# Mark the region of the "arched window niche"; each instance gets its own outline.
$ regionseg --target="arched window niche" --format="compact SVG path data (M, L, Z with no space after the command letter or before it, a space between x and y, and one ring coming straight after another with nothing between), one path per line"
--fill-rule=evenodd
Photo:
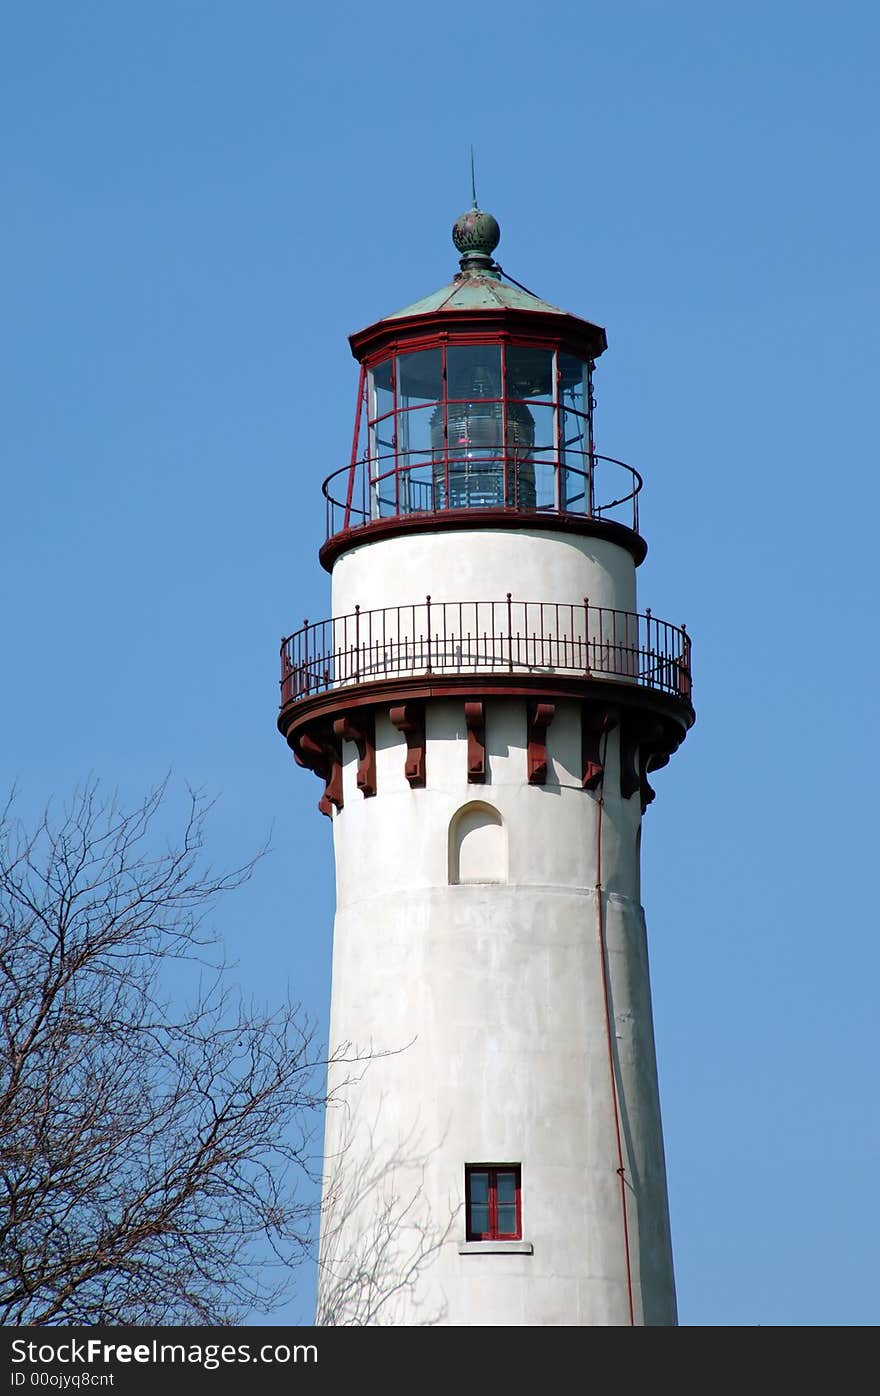
M457 811L450 822L448 852L449 884L506 883L508 874L507 836L500 813L489 804L475 800L465 805Z

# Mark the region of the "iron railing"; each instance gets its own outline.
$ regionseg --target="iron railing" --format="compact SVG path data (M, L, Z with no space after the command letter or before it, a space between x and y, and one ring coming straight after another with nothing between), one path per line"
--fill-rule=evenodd
M509 673L532 675L577 674L582 677L620 680L691 700L691 640L685 629L655 618L649 610L643 614L583 604L519 601L510 594L502 601L436 602L428 595L424 602L362 611L309 624L281 641L281 706L339 688L406 676Z
M321 486L326 500L327 538L368 525L378 519L404 518L454 509L480 510L490 508L537 514L616 520L639 533L639 494L643 482L638 470L614 458L569 450L561 462L550 448L545 453L534 449L529 453L448 455L438 460L432 451L401 451L362 459L331 474Z

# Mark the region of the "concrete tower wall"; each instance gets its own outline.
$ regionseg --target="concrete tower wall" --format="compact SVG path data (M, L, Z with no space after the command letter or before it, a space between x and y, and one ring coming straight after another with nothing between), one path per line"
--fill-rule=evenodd
M596 894L599 797L581 787L579 704L560 701L547 735L548 783L531 787L526 780L526 703L511 696L485 700L486 783L467 782L467 735L461 702L432 700L426 710L425 788L412 789L404 776L404 739L381 711L376 720L376 797L364 799L355 785L356 750L343 744L344 810L333 817L337 880L331 1039L373 1059L331 1073L340 1096L327 1115L325 1217L321 1238L320 1323L601 1325L631 1322ZM627 1183L627 1221L635 1323L674 1324L675 1305L644 918L639 899L639 799L619 794L617 734L608 737L600 854L619 1115ZM632 561L622 550L588 541L488 532L430 537L430 588L446 595L492 594L517 574L524 594L565 599L606 588L602 604L635 606ZM411 587L426 590L425 540L414 536L359 550L339 560L333 610L360 595L363 604L391 604ZM522 1165L522 1242L465 1242L465 1164Z
M587 596L591 606L628 611L636 610L635 564L630 553L609 540L541 529L469 529L458 531L404 534L349 549L335 562L332 580L332 615L349 615L358 604L363 611L422 601L428 592L437 601L502 600L509 591L519 600L581 604Z

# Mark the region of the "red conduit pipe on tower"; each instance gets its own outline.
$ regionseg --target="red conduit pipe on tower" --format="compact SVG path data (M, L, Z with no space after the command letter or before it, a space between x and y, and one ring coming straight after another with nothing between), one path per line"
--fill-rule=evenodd
M604 775L607 752L608 736L606 731L602 763L602 781L599 787L597 805L596 862L596 891L599 943L601 962L606 1034L618 1160L617 1172L620 1180L621 1205L626 1266L627 1290L630 1326L635 1326L633 1289L626 1190L626 1172L623 1155L618 1094L614 1067L613 1038L608 976L608 963L603 902L602 875L602 822L604 803Z

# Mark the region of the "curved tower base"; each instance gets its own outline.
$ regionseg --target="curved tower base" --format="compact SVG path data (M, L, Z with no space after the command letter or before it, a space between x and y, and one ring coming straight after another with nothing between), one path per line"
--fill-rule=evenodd
M362 800L356 787L358 750L346 742L343 755L344 814L335 820L339 899L334 934L332 1043L350 1042L354 1053L372 1057L362 1068L335 1070L326 1130L326 1182L320 1264L319 1324L582 1325L675 1324L676 1312L644 921L638 889L639 798L620 795L619 735L608 736L603 783L590 793L582 785L581 712L573 701L558 703L547 738L547 783L528 785L527 703L499 698L485 703L485 781L468 783L468 731L463 703L436 701L426 710L425 785L413 789L405 776L407 745L385 712L376 714L376 776L379 799ZM519 1169L520 1237L510 1240L467 1240L465 1170L481 1165Z

